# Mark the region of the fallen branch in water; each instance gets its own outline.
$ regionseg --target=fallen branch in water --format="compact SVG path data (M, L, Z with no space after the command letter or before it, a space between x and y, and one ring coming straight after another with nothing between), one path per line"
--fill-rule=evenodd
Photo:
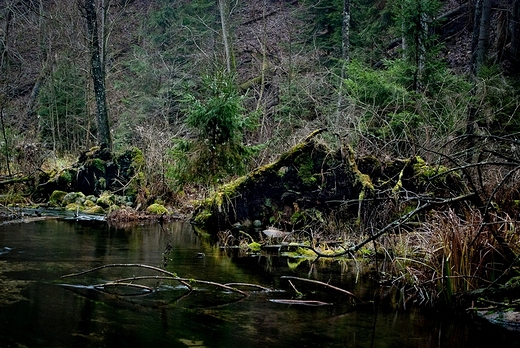
M248 283L226 283L225 286L230 286L237 287L235 286L247 287L251 287L259 289L267 292L272 291L271 289L264 287L260 285Z
M155 279L160 280L170 280L177 281L187 287L190 291L194 290L192 284L203 284L210 285L240 294L245 297L249 295L248 293L233 287L231 285L237 285L255 287L267 290L268 289L259 285L240 283L235 283L223 284L215 282L203 280L183 278L179 277L174 273L165 270L160 268L144 264L108 264L72 274L70 274L61 276L60 278L69 278L87 274L108 268L127 268L129 267L150 269L167 275L165 276L161 276L157 275L153 276L135 276L116 280L94 286L95 289L106 292L105 287L113 287L117 286L137 288L146 291L146 294L154 292L155 288L143 285L131 283L134 281ZM126 295L127 296L137 296L133 294ZM142 293L137 295L143 295Z
M270 299L269 301L271 302L283 304L299 305L314 306L318 306L333 305L330 303L313 300L300 300L280 299Z
M354 294L346 290L320 281L303 278L294 276L281 276L281 279L290 279L303 281L312 283L320 285L339 291L352 297L361 303L363 303L363 301L358 297Z
M111 294L121 296L138 296L147 295L155 291L155 289L151 287L143 285L138 284L118 282L111 282L100 284L93 286L94 289L100 291ZM121 286L129 288L139 289L145 291L138 294L132 293L126 294L118 293L114 293L106 290L107 288L114 287L121 287Z

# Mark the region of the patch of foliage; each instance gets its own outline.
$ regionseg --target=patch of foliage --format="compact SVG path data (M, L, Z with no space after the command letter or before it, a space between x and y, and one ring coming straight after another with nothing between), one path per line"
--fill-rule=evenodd
M187 183L211 184L229 175L240 175L245 173L247 160L256 152L257 148L243 144L243 136L245 131L254 128L256 121L255 115L246 115L243 105L244 96L239 95L234 76L218 70L214 75L207 75L203 77L202 84L198 93L187 93L182 101L185 106L186 120L187 125L197 134L195 139L187 139L175 140L173 148L170 152L173 164L168 172L169 177L180 185Z

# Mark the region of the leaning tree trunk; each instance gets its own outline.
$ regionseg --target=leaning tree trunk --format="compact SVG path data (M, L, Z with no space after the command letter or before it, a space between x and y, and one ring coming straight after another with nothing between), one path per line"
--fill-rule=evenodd
M105 82L105 74L104 63L102 59L102 55L100 41L98 35L97 16L95 6L95 0L85 0L85 4L84 6L87 23L89 43L91 55L91 74L93 81L96 102L97 110L97 128L98 145L105 146L109 149L112 149L112 144L109 127Z

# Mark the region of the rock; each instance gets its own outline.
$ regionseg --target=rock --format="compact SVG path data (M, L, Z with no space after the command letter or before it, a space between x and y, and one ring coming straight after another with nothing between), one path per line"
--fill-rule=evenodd
M55 190L51 195L49 200L49 204L52 206L61 207L63 204L63 199L67 193L67 192L59 190Z
M80 205L82 205L85 201L85 195L81 192L69 192L64 196L62 201L62 205L68 205L74 203Z
M477 311L477 315L481 318L491 323L513 331L520 331L520 312L516 311L502 311L498 310L490 311L484 311L480 310L482 311Z
M275 228L270 228L262 231L262 233L268 237L273 238L283 238L291 234L290 232L285 232Z
M106 208L110 207L110 206L115 204L115 195L112 194L107 192L105 192L97 199L96 203L100 206Z

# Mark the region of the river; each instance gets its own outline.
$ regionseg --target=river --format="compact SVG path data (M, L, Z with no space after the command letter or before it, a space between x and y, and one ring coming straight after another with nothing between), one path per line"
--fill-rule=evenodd
M0 347L282 347L486 347L497 346L520 347L520 335L477 321L465 315L444 315L432 311L410 307L405 310L389 303L379 304L381 290L364 269L371 265L341 261L313 262L279 256L240 256L235 252L222 251L207 239L196 234L188 223L147 224L124 227L113 227L101 222L66 221L59 218L40 221L0 226ZM163 268L183 278L225 283L235 282L257 284L277 291L268 292L253 288L242 289L250 294L246 297L209 285L193 283L194 291L188 292L186 287L178 282L153 280L160 291L144 296L117 296L98 291L91 286L119 278L158 274L152 270L136 267L106 268L79 276L67 278L61 276L109 264L140 264ZM308 283L280 278L290 276L320 280L350 291L362 298L365 304L355 306L348 296ZM329 305L315 306L281 303L275 301L295 298L296 290L302 292L304 300L321 300ZM147 293L139 288L129 287L124 294Z

